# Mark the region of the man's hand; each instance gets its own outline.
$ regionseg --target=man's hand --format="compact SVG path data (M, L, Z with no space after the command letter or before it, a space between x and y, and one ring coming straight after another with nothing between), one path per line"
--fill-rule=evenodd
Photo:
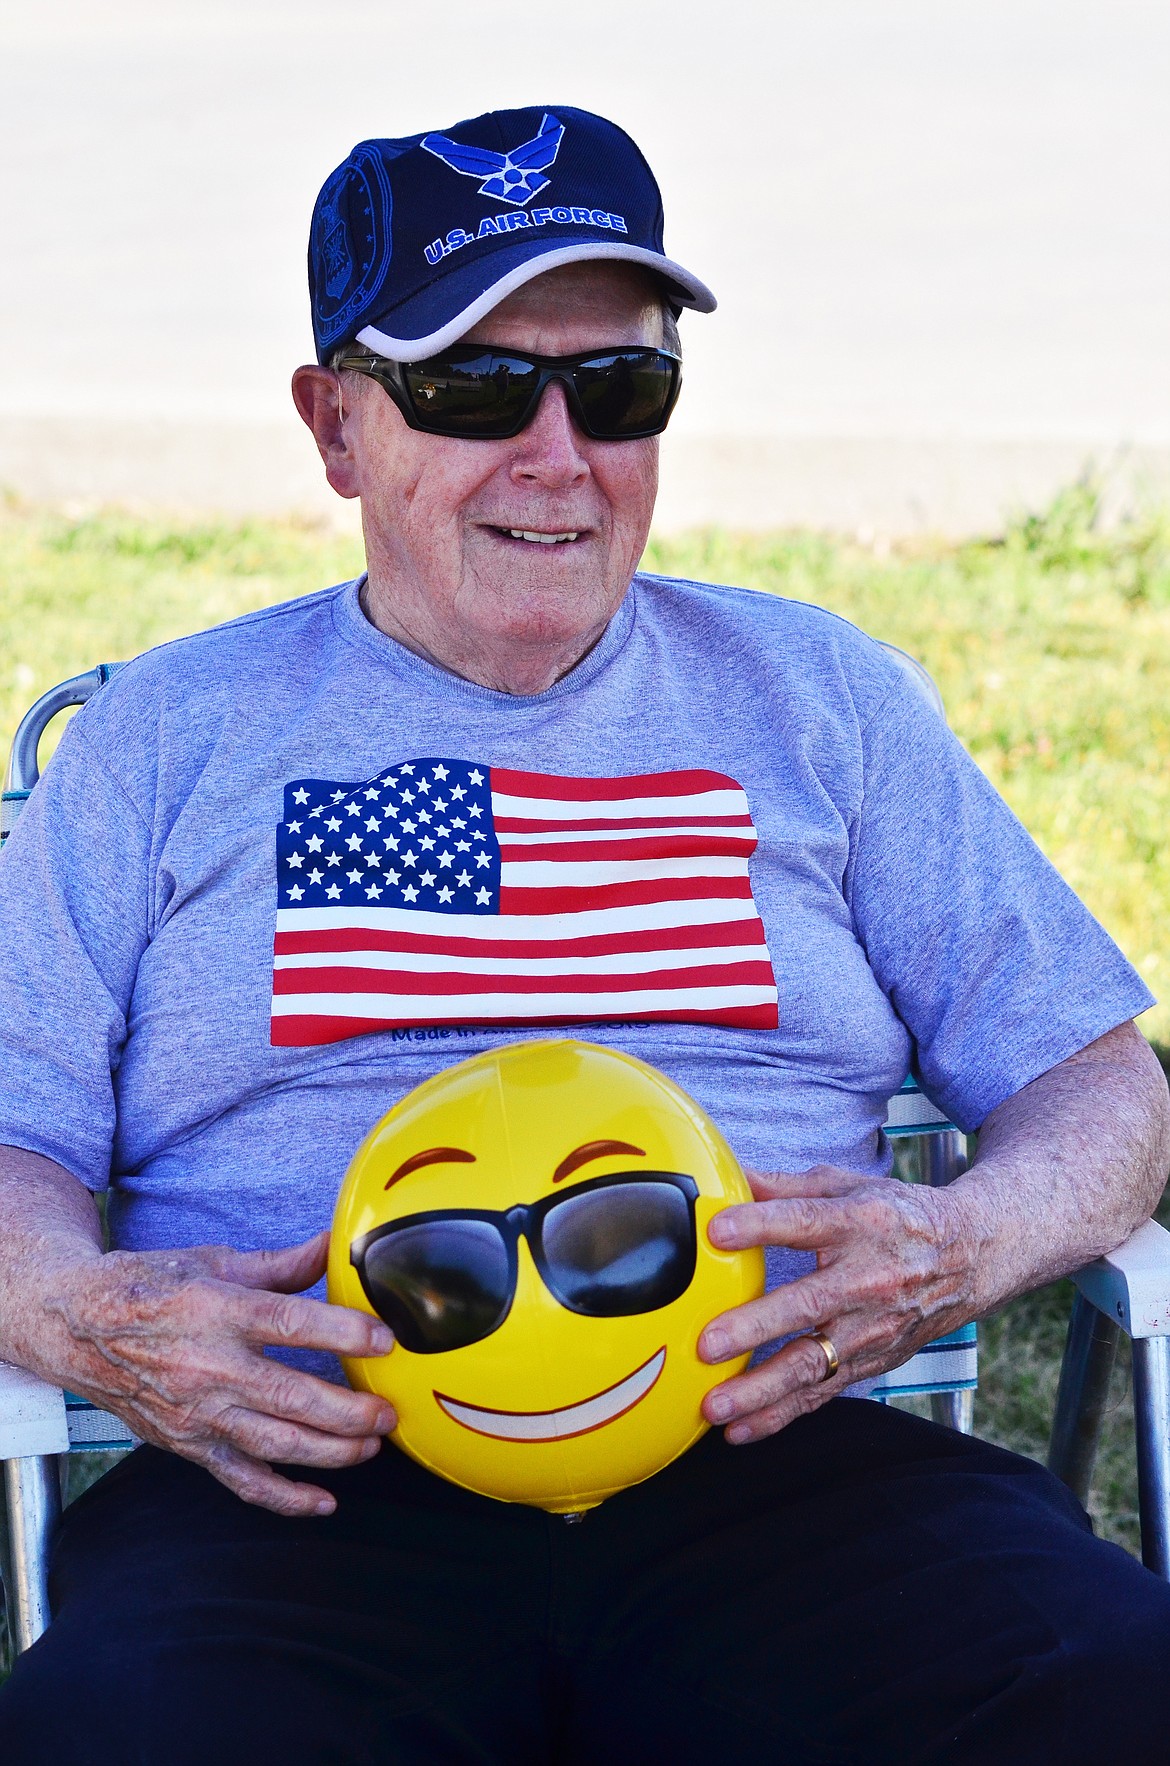
M711 1391L702 1406L709 1422L728 1423L727 1439L738 1444L766 1437L835 1396L852 1383L902 1363L921 1346L970 1318L976 1243L960 1227L948 1192L822 1167L798 1175L747 1173L756 1201L723 1209L709 1224L710 1241L722 1250L771 1245L816 1251L817 1270L714 1319L700 1337L699 1355L712 1364L732 1359L788 1334L824 1330L839 1355L839 1371L826 1380L826 1355L820 1345L805 1338L792 1341L766 1361Z
M40 1298L46 1340L37 1360L51 1369L50 1377L124 1419L138 1437L201 1464L241 1498L287 1516L322 1515L337 1507L333 1496L317 1485L289 1481L272 1470L270 1462L335 1468L372 1458L397 1419L385 1399L348 1390L264 1356L268 1344L364 1357L386 1354L395 1341L387 1326L363 1313L309 1299L300 1294L324 1274L329 1234L321 1233L302 1245L270 1252L241 1253L222 1246L143 1254L119 1251L62 1264L50 1260Z
M703 1408L711 1423L728 1423L728 1440L745 1443L775 1432L857 1381L897 1366L928 1342L1115 1248L1152 1212L1163 1190L1170 1153L1170 1099L1157 1059L1133 1024L1126 1022L1046 1071L999 1105L980 1126L978 1152L970 1170L945 1189L934 1189L822 1167L803 1174L748 1174L756 1201L722 1210L709 1224L710 1239L720 1249L773 1244L816 1252L816 1271L712 1321L699 1340L700 1355L715 1364L792 1333L824 1331L840 1356L839 1372L826 1380L826 1354L816 1342L793 1340L769 1360L709 1392Z

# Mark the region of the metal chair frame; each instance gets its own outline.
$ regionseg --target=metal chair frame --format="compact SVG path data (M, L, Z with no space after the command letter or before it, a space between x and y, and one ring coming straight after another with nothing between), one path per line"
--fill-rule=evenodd
M1170 1581L1170 1233L1149 1220L1122 1247L1077 1273L1047 1463L1084 1504L1088 1501L1100 1429L1121 1331L1133 1343L1133 1394L1143 1562ZM6 1513L3 1571L10 1634L17 1654L30 1647L49 1625L48 1560L61 1508L64 1456L71 1452L133 1448L136 1443L120 1420L10 1364L0 1363L0 1452ZM121 665L106 663L62 683L40 697L23 718L14 738L0 811L0 839L6 838L39 777L39 744L47 726L61 711L85 703ZM936 1377L924 1351L882 1378L874 1395L883 1400L909 1392L929 1392L935 1420L972 1433L975 1372L973 1325L934 1346L948 1356L947 1382ZM910 1079L891 1100L885 1130L891 1136L915 1136L919 1177L932 1185L951 1183L966 1167L966 1140ZM942 709L935 685L918 663L896 652L934 708Z

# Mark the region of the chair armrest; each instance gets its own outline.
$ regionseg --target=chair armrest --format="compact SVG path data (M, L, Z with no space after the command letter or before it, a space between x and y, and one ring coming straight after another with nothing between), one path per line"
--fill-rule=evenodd
M69 1451L69 1438L65 1403L62 1391L20 1368L0 1361L0 1460L56 1454Z
M1075 1273L1072 1278L1083 1296L1102 1313L1116 1321L1134 1340L1170 1335L1170 1232L1151 1219L1136 1230L1122 1246Z

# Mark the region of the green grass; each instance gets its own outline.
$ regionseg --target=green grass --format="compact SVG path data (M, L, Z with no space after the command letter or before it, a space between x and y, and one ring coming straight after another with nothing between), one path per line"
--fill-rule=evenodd
M886 550L803 532L745 536L713 531L651 542L648 568L751 586L824 605L922 659L940 686L953 727L1044 848L1145 975L1154 991L1170 996L1170 841L1170 513L1149 515L1103 532L1095 488L1072 486L1042 514L1011 524L1004 535L960 545L918 543ZM112 512L78 516L10 503L0 509L5 596L0 612L0 729L8 731L37 693L70 673L352 575L361 564L359 543L320 526L268 522L178 524ZM1012 1306L984 1328L977 1428L992 1439L1042 1458L1068 1308L1069 1284L1058 1284ZM1136 1549L1136 1503L1131 1427L1124 1401L1129 1359L1120 1358L1093 1503L1100 1531ZM1157 1007L1143 1022L1151 1037L1170 1043L1170 1004Z
M113 514L71 519L53 512L30 512L11 506L0 510L0 537L4 590L0 621L0 720L7 731L38 691L97 662L126 659L150 646L350 576L361 566L360 546L320 528L272 523L208 524L179 527Z

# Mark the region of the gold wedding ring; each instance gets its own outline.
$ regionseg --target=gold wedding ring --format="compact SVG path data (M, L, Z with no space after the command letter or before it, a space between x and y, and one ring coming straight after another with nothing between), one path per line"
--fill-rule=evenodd
M825 1370L817 1383L822 1383L832 1378L838 1371L840 1364L836 1349L828 1335L822 1331L817 1331L808 1334L808 1340L817 1344L824 1353L826 1363Z

